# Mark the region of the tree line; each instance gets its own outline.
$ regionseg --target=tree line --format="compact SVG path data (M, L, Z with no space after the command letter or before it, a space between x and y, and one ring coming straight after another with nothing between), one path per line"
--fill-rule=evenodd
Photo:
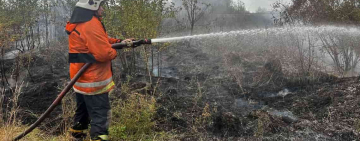
M360 0L292 0L292 4L285 4L277 1L274 5L274 9L280 12L280 18L276 19L275 21L278 25L299 23L316 25L323 24L347 24L356 25L360 23Z

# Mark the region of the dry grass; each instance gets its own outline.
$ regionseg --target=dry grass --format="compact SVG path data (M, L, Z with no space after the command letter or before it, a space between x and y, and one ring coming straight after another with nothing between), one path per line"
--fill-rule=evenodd
M4 141L10 141L15 137L24 131L29 127L27 126L21 125L19 112L20 111L20 107L18 105L19 96L20 96L23 85L22 84L18 84L14 87L16 88L11 88L11 91L12 95L7 104L8 106L6 111L5 109L5 113L1 113L0 116L1 118L5 118L6 120L1 122L0 125L0 139ZM35 129L29 134L21 140L32 141L49 140L53 140L51 136L46 134L46 133L41 131L37 129ZM0 103L1 106L3 104L1 103Z
M111 139L116 141L121 140L168 140L172 137L169 133L163 132L156 132L155 129L156 122L153 120L156 113L156 102L154 97L149 95L145 95L138 93L131 92L128 83L124 83L121 88L122 92L125 92L125 99L117 99L112 102L112 116L110 128L110 135ZM110 96L117 95L115 94Z

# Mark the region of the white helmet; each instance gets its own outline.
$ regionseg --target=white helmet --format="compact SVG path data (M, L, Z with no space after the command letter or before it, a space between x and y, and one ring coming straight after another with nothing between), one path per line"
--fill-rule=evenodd
M101 3L102 2L107 0L79 0L79 2L77 2L75 6L78 7L79 7L95 11L98 10Z

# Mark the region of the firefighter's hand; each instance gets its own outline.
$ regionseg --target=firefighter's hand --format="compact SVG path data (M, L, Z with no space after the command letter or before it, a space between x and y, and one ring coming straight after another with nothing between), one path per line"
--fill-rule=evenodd
M133 45L133 41L130 39L126 39L121 42L124 43L129 47L131 47Z
M128 47L132 47L133 46L133 42L134 38L128 38L130 39L126 39L122 41L124 44L125 42Z

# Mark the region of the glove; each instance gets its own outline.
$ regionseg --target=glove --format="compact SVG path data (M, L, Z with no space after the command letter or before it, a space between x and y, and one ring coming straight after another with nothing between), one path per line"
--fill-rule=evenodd
M129 47L132 47L133 45L133 39L126 39L121 42L124 43Z

